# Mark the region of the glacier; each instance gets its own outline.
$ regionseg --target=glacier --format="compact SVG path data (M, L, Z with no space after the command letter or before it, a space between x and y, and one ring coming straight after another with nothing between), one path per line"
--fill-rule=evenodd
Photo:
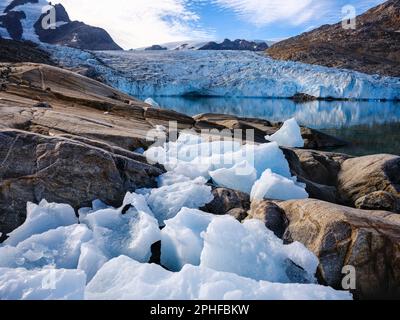
M354 71L311 65L295 62L274 60L262 54L250 52L236 51L179 51L145 52L141 51L119 52L114 51L100 52L87 52L71 48L43 45L59 63L69 67L87 66L93 68L104 77L109 85L131 95L140 97L175 96L200 96L290 98L301 92L319 98L374 100L400 100L400 79L375 75L369 75Z

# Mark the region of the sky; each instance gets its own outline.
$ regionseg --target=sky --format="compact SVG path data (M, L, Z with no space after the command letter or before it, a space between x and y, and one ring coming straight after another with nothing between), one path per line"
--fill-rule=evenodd
M192 40L221 40L227 38L232 39L265 40L278 41L311 30L324 24L340 22L343 17L342 8L347 5L355 6L356 14L360 14L372 7L384 2L384 0L241 0L95 0L58 0L51 3L63 3L72 19L82 21L91 25L101 27L108 31L115 41L125 49L137 48L172 42Z

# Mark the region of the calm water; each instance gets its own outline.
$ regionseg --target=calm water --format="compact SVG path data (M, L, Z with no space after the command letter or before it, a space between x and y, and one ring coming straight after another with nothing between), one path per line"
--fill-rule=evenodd
M213 98L155 97L154 99L163 107L187 114L192 115L203 113L220 113L231 114L244 117L252 117L265 119L273 121L282 121L295 117L300 124L326 132L350 142L349 146L335 150L354 155L363 155L379 153L388 153L400 155L400 102L368 102L364 101L350 102L336 101L332 102L318 101L302 104L297 104L290 100L278 99L227 98Z

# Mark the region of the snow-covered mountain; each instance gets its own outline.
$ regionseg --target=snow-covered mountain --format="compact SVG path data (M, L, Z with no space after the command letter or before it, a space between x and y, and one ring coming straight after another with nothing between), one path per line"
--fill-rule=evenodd
M172 50L176 51L193 50L236 50L259 51L263 51L267 49L273 42L269 41L255 40L247 40L239 39L232 41L228 39L222 40L209 41L199 40L183 41L177 42L173 42L150 46L152 47L141 48L135 49L138 50L156 51L163 50Z
M104 78L109 85L134 96L185 96L190 95L213 96L248 97L269 97L290 98L300 93L319 98L352 99L361 99L372 100L377 99L400 100L400 79L396 78L366 75L362 73L340 69L317 66L294 62L278 61L257 53L246 51L143 51L122 52L112 51L91 54L69 48L59 48L49 47L55 59L70 67L89 66Z
M82 49L95 50L121 50L121 48L117 45L106 31L100 28L89 26L82 22L75 21L71 21L68 14L65 9L61 4L54 5L56 16L56 29L43 29L42 24L42 20L45 16L42 9L50 4L47 0L0 0L0 37L16 40L29 40L35 42L64 45Z

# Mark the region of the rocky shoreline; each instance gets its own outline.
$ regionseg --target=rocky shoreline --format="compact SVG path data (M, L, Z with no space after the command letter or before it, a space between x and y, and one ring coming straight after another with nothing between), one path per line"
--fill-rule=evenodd
M199 132L203 129L238 130L254 129L256 143L265 143L264 136L274 134L282 124L262 120L223 115L207 114L190 117L176 112L154 108L101 83L72 72L52 66L29 63L0 64L1 84L0 101L0 232L4 236L25 222L26 201L37 203L43 200L70 204L75 210L87 206L96 198L116 207L121 203L126 192L145 187L153 187L158 176L164 172L163 166L146 163L146 157L133 150L148 148L152 143L147 134L149 130L168 125L169 121L178 121L178 130L193 129ZM353 265L357 270L357 289L353 292L356 298L400 297L400 157L389 155L376 155L356 158L347 155L323 151L320 149L343 145L343 141L308 128L302 128L305 149L282 148L293 175L305 184L311 200L278 201L270 200L251 203L249 196L233 190L213 187L214 200L202 210L218 215L229 214L242 221L248 217L260 219L278 236L287 242L300 241L321 260L317 275L320 283L341 290L342 266Z

